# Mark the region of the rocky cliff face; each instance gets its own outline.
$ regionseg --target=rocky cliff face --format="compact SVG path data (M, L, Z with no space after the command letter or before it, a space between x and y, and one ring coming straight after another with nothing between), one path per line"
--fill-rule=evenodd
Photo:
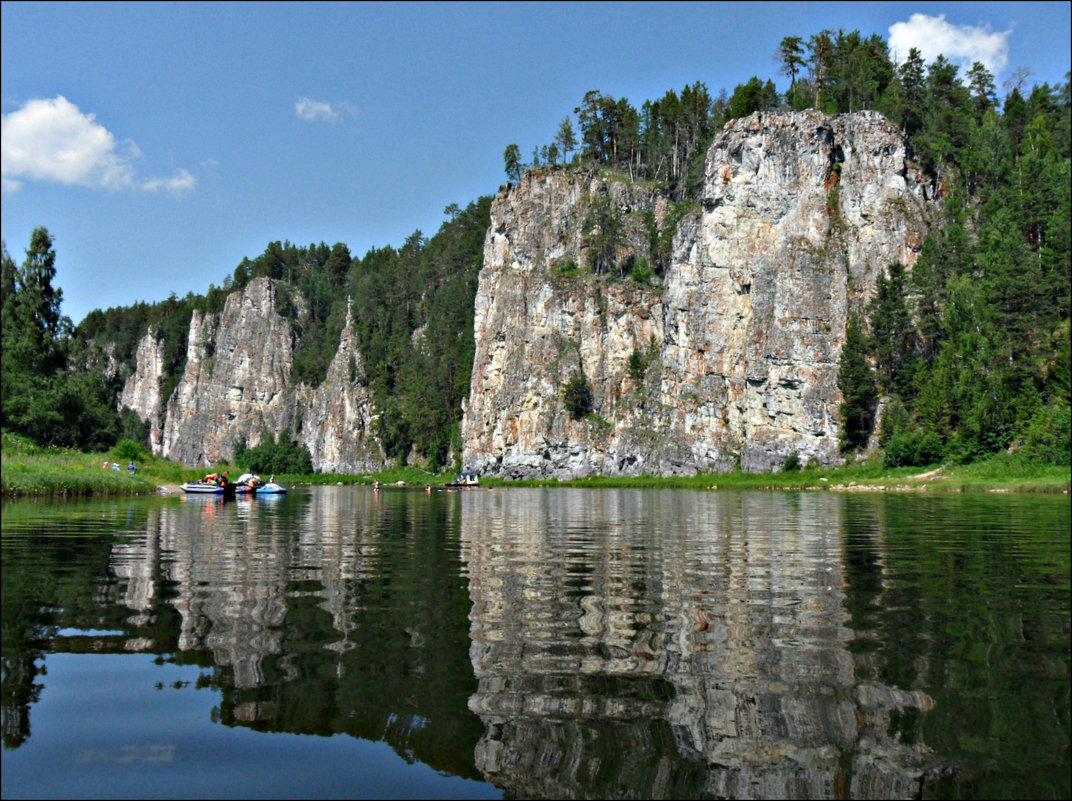
M814 111L789 114L757 114L728 124L709 150L701 208L672 217L665 201L650 190L558 172L530 173L495 198L475 307L476 354L462 432L465 467L507 477L572 477L590 474L684 474L741 467L755 472L779 467L790 452L825 463L838 460L837 369L849 309L863 307L881 270L894 260L912 266L933 205L922 179L909 167L901 135L874 111L829 118ZM561 270L568 259L584 265L592 255L593 209L610 204L625 221L616 256L623 265L644 251L645 226L653 218L662 231L677 220L669 262L657 287L637 286L627 280ZM593 395L593 414L575 420L562 400L563 388L576 370L584 374Z
M151 421L153 452L185 464L209 466L219 460L233 458L236 440L255 448L266 434L273 436L284 430L296 431L299 440L309 448L316 471L354 473L382 468L384 455L372 432L374 419L367 391L359 382L361 358L354 341L349 316L324 384L314 389L291 381L296 334L290 323L275 312L276 283L266 278L252 280L244 290L230 295L220 315L203 315L195 310L191 321L185 372L164 408L159 392L162 376L162 345L150 331L139 345L137 369L125 386L119 405L134 409L143 418ZM301 298L297 298L298 314L303 314Z
M816 112L756 115L729 123L708 151L702 202L692 209L673 206L652 187L562 171L532 171L495 198L475 304L475 357L462 429L463 464L482 473L514 477L571 477L592 474L687 474L702 471L777 469L794 450L803 461L838 461L837 370L849 309L863 309L880 271L895 260L911 267L933 211L929 188L909 165L899 132L873 111L828 118ZM262 277L231 296L220 315L193 315L185 374L170 398L161 398L162 347L151 331L139 346L137 372L128 380L120 402L151 422L153 451L185 463L206 465L232 456L236 440L255 447L264 435L290 430L309 448L317 471L362 472L382 468L386 459L373 433L376 411L359 379L364 370L348 319L324 384L315 388L292 383L296 330L274 311L276 285ZM564 402L563 389L574 374L583 374L592 393L592 414L575 419ZM653 284L630 280L631 267L641 256L663 264ZM653 236L669 246L652 252ZM585 268L596 260L600 276Z
M164 344L151 328L139 343L136 354L137 366L136 372L127 379L119 400L119 407L133 409L142 420L148 422L150 430L149 437L153 453L160 453L162 448L164 400L162 396L161 380L165 370Z

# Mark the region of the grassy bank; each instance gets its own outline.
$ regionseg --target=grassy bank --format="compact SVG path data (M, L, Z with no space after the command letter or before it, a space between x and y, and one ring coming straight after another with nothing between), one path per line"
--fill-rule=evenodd
M482 479L481 484L491 487L518 486L565 487L814 490L846 491L1007 492L1069 492L1071 468L1027 462L1005 453L987 460L966 465L946 465L927 468L885 468L876 460L836 468L808 469L767 474L726 473L689 476L591 477L567 481ZM130 476L126 469L129 453L88 454L64 449L43 449L23 438L4 433L2 444L2 493L5 497L39 495L107 495L156 493L161 486L173 487L204 475L206 468L188 468L140 451L136 460L138 472ZM453 478L453 472L434 473L415 467L403 467L375 473L348 475L337 474L285 475L275 477L281 484L358 485L380 481L385 485L425 486L441 487ZM120 463L119 471L101 469L104 461ZM239 467L220 465L234 476L244 471Z
M0 492L4 497L46 495L114 495L155 493L162 487L176 487L183 482L196 480L211 471L206 468L190 468L153 456L141 448L136 455L122 449L114 449L107 453L92 454L67 449L43 448L22 437L4 431L0 454ZM453 473L436 474L414 467L403 467L372 474L344 475L340 474L276 475L277 481L285 486L304 484L332 485L339 484L370 484L376 479L389 486L402 482L407 486L431 484L438 487L452 479ZM233 478L245 471L240 467L222 463L211 470L227 470ZM136 462L137 472L131 476L126 468L131 457ZM119 464L120 470L103 469L103 462Z
M668 477L643 476L637 477L612 477L596 476L572 480L523 480L507 482L495 479L482 479L482 483L492 486L554 486L589 487L791 490L964 492L968 491L1068 493L1072 481L1072 470L1068 467L1026 462L1002 453L985 461L964 465L937 465L926 467L885 468L878 459L840 467L820 468L757 474L738 472Z
M142 453L136 462L138 470L133 476L126 469L129 458L113 451L105 454L81 452L67 449L43 448L22 437L4 431L0 453L0 490L4 496L48 495L139 494L156 492L160 485L178 484L199 476L197 471ZM103 469L104 461L119 464L120 470Z

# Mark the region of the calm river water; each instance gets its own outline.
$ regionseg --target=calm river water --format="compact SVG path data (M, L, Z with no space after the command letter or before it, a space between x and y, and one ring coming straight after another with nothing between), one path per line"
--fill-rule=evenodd
M193 498L4 502L2 509L3 798L173 797L930 798L1069 798L1070 788L1070 509L1068 497L536 489L454 492L317 487L293 489L290 496L232 500Z

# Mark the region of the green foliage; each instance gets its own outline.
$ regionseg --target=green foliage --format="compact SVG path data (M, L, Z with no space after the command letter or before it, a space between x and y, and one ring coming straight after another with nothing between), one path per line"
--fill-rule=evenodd
M880 274L869 310L872 343L880 388L886 393L899 395L903 399L909 399L914 393L912 382L915 375L918 349L917 336L906 297L907 282L904 266L899 263L889 265L887 277Z
M1038 409L1027 424L1021 454L1028 460L1068 466L1072 460L1072 414L1068 405L1054 404Z
M554 268L555 272L564 277L572 277L578 274L580 270L575 260L571 257L567 257L555 263Z
M292 441L288 432L284 432L275 438L266 436L259 445L253 448L244 449L235 455L236 462L249 472L269 474L312 474L313 470L311 455L305 446Z
M798 452L796 450L792 450L787 454L782 467L783 472L800 471L802 467Z
M579 420L584 418L593 411L593 395L583 371L578 370L573 372L563 390L563 399L566 410L574 420Z
M643 286L647 286L651 284L652 273L647 258L642 256L634 262L631 271L631 278L634 283Z
M768 80L764 82L754 75L749 81L736 87L729 101L728 116L732 119L743 117L758 111L764 111L776 108L778 103L778 94L772 81Z
M631 378L638 383L643 381L647 369L648 361L644 353L637 349L634 349L630 356L628 364L628 371Z
M69 370L72 353L81 357L81 352L72 346L70 321L61 314L62 290L53 286L56 270L52 238L46 229L38 228L33 231L24 263L17 267L4 246L2 260L2 357L0 365L0 424L6 429L20 433L43 445L103 449L115 443L121 422L115 408L116 385L97 373Z
M509 144L504 152L504 167L508 178L512 181L519 181L522 167L520 152L517 144Z
M904 405L898 397L893 397L886 406L882 416L879 435L879 444L884 447L895 434L908 429L911 424L911 419Z
M838 386L844 398L838 410L842 423L841 436L841 445L843 452L865 447L873 427L874 415L877 403L877 395L874 378L867 357L867 340L857 316L851 315L847 324L846 338L839 361Z
M584 232L584 247L589 251L589 265L594 273L601 274L617 270L621 273L624 262L622 258L625 231L623 218L618 209L613 208L609 194L601 191L590 202L582 228Z
M893 435L886 444L883 456L883 463L885 467L891 468L909 466L927 466L941 462L946 457L946 449L941 439L935 432L911 431L899 431Z
M141 444L132 440L124 439L117 442L113 448L109 451L109 457L113 460L122 463L133 461L136 463L147 461L151 456L150 452Z

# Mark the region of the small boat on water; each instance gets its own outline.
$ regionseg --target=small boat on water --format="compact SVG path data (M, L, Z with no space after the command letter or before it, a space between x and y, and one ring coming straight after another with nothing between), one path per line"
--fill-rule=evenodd
M479 486L479 478L477 473L470 471L464 471L455 475L455 479L451 482L447 482L445 486L449 488L467 488Z
M240 475L236 483L236 492L240 494L272 495L277 494L285 494L288 490L274 481L274 475L267 483L258 475L247 473Z
M180 487L186 494L223 494L225 491L225 487L214 483L201 481L183 483Z
M209 495L222 495L226 498L234 497L238 488L236 484L228 479L228 474L225 472L221 474L216 473L210 474L197 481L185 483L179 486L186 494Z

